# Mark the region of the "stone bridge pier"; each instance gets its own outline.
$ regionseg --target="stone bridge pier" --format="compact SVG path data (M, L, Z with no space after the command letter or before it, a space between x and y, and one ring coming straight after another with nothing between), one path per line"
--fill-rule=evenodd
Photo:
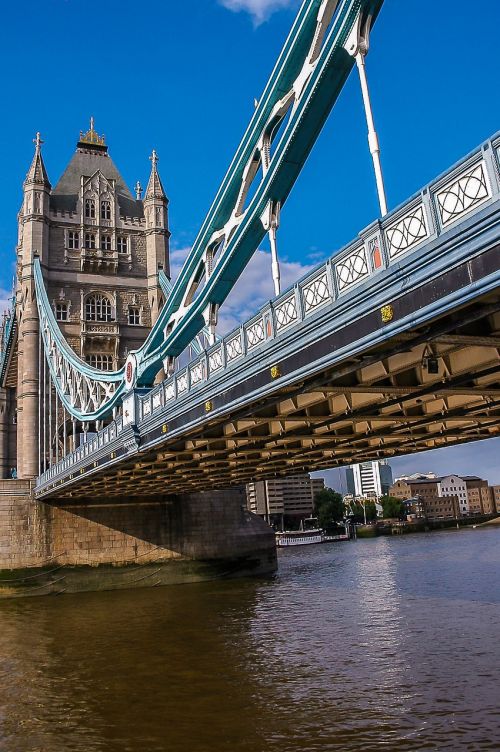
M0 597L76 592L86 590L122 589L194 582L216 578L271 574L277 567L274 533L265 522L246 510L244 489L234 489L202 492L188 495L97 499L60 499L50 503L33 500L28 481L0 481L0 518L2 533L0 540Z

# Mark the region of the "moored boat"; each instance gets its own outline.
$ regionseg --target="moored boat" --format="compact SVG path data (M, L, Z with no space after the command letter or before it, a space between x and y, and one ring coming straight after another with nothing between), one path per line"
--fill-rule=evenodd
M346 540L350 540L350 535L346 526L344 534L334 535L327 535L323 528L318 527L318 519L315 517L311 517L302 521L299 530L286 530L276 532L276 546L281 547L298 546L315 544Z
M324 530L320 528L315 528L307 530L286 531L276 532L276 545L279 547L306 545L321 543L325 542L325 537Z

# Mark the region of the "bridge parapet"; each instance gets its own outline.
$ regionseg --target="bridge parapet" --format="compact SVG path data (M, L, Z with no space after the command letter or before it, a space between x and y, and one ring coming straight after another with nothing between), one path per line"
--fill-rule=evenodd
M329 330L337 330L348 322L358 320L368 307L379 310L386 333L404 330L404 322L393 322L392 301L405 290L426 280L437 278L450 268L471 258L481 250L474 225L484 217L482 232L487 236L489 224L498 223L500 209L499 168L500 134L497 134L385 217L364 229L358 237L324 263L320 264L292 287L263 306L258 313L194 359L183 369L149 391L137 390L124 398L123 417L113 422L38 478L36 489L39 494L49 493L60 484L74 481L77 475L95 471L108 463L137 452L139 447L138 433L161 420L165 434L170 431L171 418L188 412L193 400L206 398L204 404L207 417L213 412L213 396L245 378L249 378L264 364L269 368L273 379L279 380L282 376L278 362L297 348L299 332L303 343L313 340L328 323ZM426 313L428 317L442 302L436 300ZM368 343L361 341L356 346L358 350ZM340 358L346 347L335 354Z

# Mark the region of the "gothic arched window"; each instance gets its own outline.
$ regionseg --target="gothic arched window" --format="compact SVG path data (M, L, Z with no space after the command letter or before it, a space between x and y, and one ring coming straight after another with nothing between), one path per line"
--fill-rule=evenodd
M104 200L102 201L101 202L101 219L110 220L111 218L111 202L108 200Z
M85 307L85 318L87 321L108 322L113 320L112 313L112 307L110 299L105 295L98 293L90 295L86 300Z
M86 200L85 198L85 217L88 218L95 218L95 203L94 199L87 198Z
M95 249L96 247L96 237L94 233L85 233L84 242L85 248L88 249Z

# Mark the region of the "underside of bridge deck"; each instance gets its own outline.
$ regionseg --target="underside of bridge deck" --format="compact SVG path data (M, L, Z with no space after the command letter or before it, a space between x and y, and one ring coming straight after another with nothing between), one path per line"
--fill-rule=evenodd
M166 437L154 450L141 452L117 465L81 478L76 488L57 491L52 496L139 495L185 492L238 485L247 481L401 455L488 438L500 435L500 296L497 292L420 328L387 340L383 344L292 386L280 388L264 399L247 404L239 413L220 415L179 439Z

